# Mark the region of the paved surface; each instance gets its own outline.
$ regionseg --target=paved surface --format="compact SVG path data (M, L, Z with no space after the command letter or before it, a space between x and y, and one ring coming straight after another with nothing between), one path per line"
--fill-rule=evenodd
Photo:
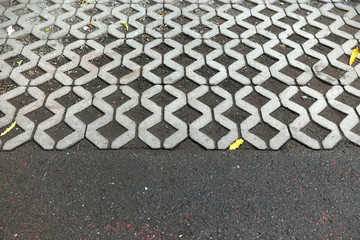
M147 150L91 151L87 150L41 151L27 150L23 148L10 152L2 152L0 156L0 239L121 239L259 239L359 239L360 231L360 173L359 150L340 142L336 150L320 151L310 151L301 145L278 151L241 150L237 151L159 151ZM35 142L30 144L36 149Z
M348 61L351 52L360 42L360 4L354 1L243 1L232 0L194 1L115 1L103 0L81 7L80 1L64 0L22 0L4 1L0 3L0 91L0 132L4 130L16 119L17 127L0 139L1 150L12 150L29 141L34 141L44 149L67 149L85 139L101 149L137 148L168 149L177 148L185 139L207 149L226 149L236 138L243 138L249 145L258 149L279 149L292 138L312 149L332 149L342 140L360 145L359 113L360 109L359 59L350 67ZM8 37L7 29L10 25L16 31ZM118 21L125 21L129 27L128 32Z
M0 0L0 133L16 120L18 125L0 140L0 166L0 239L293 239L358 239L360 234L360 178L359 153L360 70L359 59L349 68L348 63L350 51L360 43L360 4L355 1L202 1L100 1L81 7L80 1L42 0ZM240 136L246 142L236 151L207 151L203 149L225 149ZM128 32L118 21L128 22ZM15 31L8 37L7 30L10 25ZM257 151L257 149L280 149L280 151ZM42 151L60 149L64 151Z

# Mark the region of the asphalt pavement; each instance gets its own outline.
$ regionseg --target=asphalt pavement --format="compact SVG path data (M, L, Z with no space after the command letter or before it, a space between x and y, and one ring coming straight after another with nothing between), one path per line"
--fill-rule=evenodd
M351 144L342 144L334 150L322 151L310 150L296 143L291 143L282 151L264 151L239 149L235 151L208 151L199 149L177 150L170 151L162 150L93 150L75 149L64 151L38 151L36 147L10 152L1 152L0 158L1 185L0 232L1 239L359 239L360 231L360 174L359 149Z

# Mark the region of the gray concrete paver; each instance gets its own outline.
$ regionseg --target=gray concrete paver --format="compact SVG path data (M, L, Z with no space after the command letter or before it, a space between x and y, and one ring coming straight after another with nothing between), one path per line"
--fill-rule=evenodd
M331 149L341 141L350 141L360 146L360 136L355 128L359 121L360 91L357 87L360 71L358 60L350 67L347 62L352 50L360 42L360 24L357 17L360 12L360 4L337 1L322 1L310 2L306 0L286 0L281 3L271 0L254 0L250 1L222 0L217 3L205 0L188 0L181 3L172 0L148 2L123 0L117 3L107 0L103 0L81 7L78 0L52 0L47 2L35 0L19 0L11 5L5 1L0 2L0 12L3 17L0 22L0 83L4 88L0 94L0 130L3 131L14 119L23 131L17 135L1 139L0 146L1 150L11 150L29 141L35 141L45 149L67 149L85 138L101 149L118 149L138 138L151 148L174 149L185 140L191 139L206 149L224 149L238 138L242 138L258 149L279 149L290 139L294 139L312 149ZM113 121L127 129L111 141L98 130ZM104 115L86 124L77 116L90 106L98 108ZM71 132L59 140L47 131L64 122ZM114 106L105 101L108 96L121 92L129 99L120 106ZM157 135L148 130L164 121L176 130ZM29 115L43 107L54 114L38 122ZM276 115L280 108L284 108L298 115L288 122ZM188 106L200 115L188 122L189 116L177 114ZM248 117L238 119L227 114L235 107L247 113ZM93 93L86 87L99 79L106 87ZM81 99L69 105L63 103L68 92L72 92ZM218 123L226 132L210 129L214 135L205 129ZM56 82L59 86L51 92L44 89L51 82ZM315 128L310 131L305 130L313 123L321 129L318 135ZM272 135L260 128L264 125L276 132ZM16 31L8 36L7 29L11 25ZM125 21L129 27L128 32L118 21ZM26 93L33 99L19 100ZM334 111L328 116L323 112L329 108ZM168 95L156 101L165 91ZM139 108L135 116L129 113ZM183 89L178 85L185 85L188 89ZM13 89L6 90L9 84ZM57 62L64 55L64 60Z

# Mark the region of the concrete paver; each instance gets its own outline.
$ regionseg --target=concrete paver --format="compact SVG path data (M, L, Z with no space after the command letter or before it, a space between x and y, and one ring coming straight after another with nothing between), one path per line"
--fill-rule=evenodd
M217 1L179 0L135 1L99 0L81 7L81 1L69 0L15 0L0 2L0 69L0 132L16 120L17 128L0 139L0 149L12 150L29 141L34 141L45 149L67 149L85 138L101 149L136 147L137 139L154 149L175 149L183 140L190 139L206 149L225 149L239 137L259 149L279 149L292 138L312 149L332 149L341 141L349 141L360 146L360 133L358 127L360 110L359 59L350 67L347 62L352 51L360 42L360 4L350 1L281 1L263 0L239 1L225 0ZM130 28L127 32L119 21L126 22ZM9 36L7 29L11 25L16 31ZM196 118L188 121L186 115Z

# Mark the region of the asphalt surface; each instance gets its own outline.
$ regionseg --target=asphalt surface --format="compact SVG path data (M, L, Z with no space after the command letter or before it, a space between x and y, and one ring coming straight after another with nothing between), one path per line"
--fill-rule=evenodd
M257 151L241 149L234 151L207 151L195 149L168 151L140 150L96 150L72 149L65 151L43 151L31 143L25 148L11 152L0 152L0 239L266 239L360 239L360 176L359 149L353 145L341 143L334 151L311 151L293 141L280 151Z

